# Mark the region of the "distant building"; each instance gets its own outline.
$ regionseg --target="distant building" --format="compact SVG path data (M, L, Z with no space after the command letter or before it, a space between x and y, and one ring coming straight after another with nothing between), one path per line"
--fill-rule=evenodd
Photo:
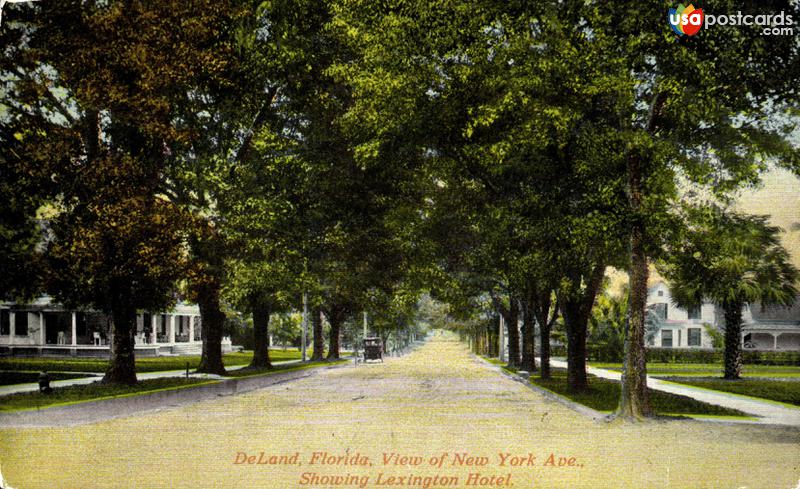
M110 354L111 334L111 318L100 312L67 310L47 297L43 297L30 304L0 303L0 355L67 355L81 357L106 357ZM135 355L140 356L200 354L202 348L201 319L198 306L179 302L172 311L166 312L137 314L137 323L135 337ZM224 338L223 351L231 351L230 338Z
M688 309L680 308L672 301L667 284L663 282L658 282L648 289L647 306L658 319L658 330L652 335L648 344L655 347L672 348L712 348L712 341L705 325L724 331L724 315L722 309L709 302L705 302L699 307ZM743 310L742 344L745 349L800 351L800 297L793 307L769 306L763 308L758 304L745 306Z
M659 328L650 339L650 346L669 348L712 348L712 340L704 325L716 325L716 312L714 304L706 303L697 308L685 309L679 307L673 303L667 284L659 282L648 289L647 307L652 310L658 320Z
M743 345L745 349L772 350L783 350L800 351L800 299L799 297L791 307L771 306L762 307L758 305L746 307L742 314L745 325L743 329Z

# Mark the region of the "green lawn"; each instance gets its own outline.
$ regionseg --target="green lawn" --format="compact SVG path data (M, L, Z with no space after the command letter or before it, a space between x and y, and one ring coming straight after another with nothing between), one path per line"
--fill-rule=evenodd
M17 384L38 382L39 372L37 371L22 372L14 371L0 371L0 386ZM88 375L63 373L55 372L57 373L49 373L50 380L53 381L88 377Z
M533 384L538 385L581 404L602 412L612 412L617 408L620 396L620 382L589 376L590 389L587 393L575 394L567 393L567 374L565 369L552 369L552 379L545 381L534 375L529 379ZM722 416L747 416L747 414L740 411L704 403L687 397L651 390L649 392L652 405L657 414L666 415L699 415Z
M596 410L607 413L612 412L617 408L620 396L620 382L604 379L589 375L590 390L585 393L575 394L567 392L567 373L565 369L551 368L552 378L546 381L539 378L537 372L528 379L534 384ZM687 397L653 390L649 390L651 402L656 413L663 415L693 415L716 416L749 416L740 411L704 403ZM516 369L505 367L505 362L501 362L496 358L483 358L493 364L503 366L504 370L514 373Z
M141 380L134 386L127 386L107 385L97 382L87 385L60 387L55 388L51 394L47 395L42 394L37 391L0 396L0 412L27 409L34 409L116 397L136 395L161 390L169 390L207 383L220 382L195 378L172 377L164 378ZM277 365L270 369L241 369L229 372L229 376L242 378L256 376L267 375L345 363L350 360L343 359L335 361L323 361ZM76 378L81 376L69 376L65 374L52 374L51 377L59 376ZM0 372L1 375L16 374L18 372Z
M71 386L55 388L51 394L42 394L37 391L13 394L0 397L0 412L4 412L28 409L34 409L116 397L124 397L162 390L169 390L207 383L219 382L202 379L191 378L187 379L175 377L144 380L133 386L108 385L97 382L86 385Z
M84 372L103 373L107 369L108 359L59 358L45 357L34 357L28 358L8 357L0 359L0 371L40 371L44 370L48 372ZM200 356L179 356L177 357L142 357L136 359L137 373L185 369L188 362L190 370L199 366ZM224 354L223 361L225 366L248 365L252 358L252 351ZM294 349L284 350L270 350L270 356L272 361L300 360L301 353Z
M723 368L722 364L683 364L661 363L647 363L647 374L658 377L670 376L689 377L697 377L722 376ZM800 379L800 366L743 365L743 377L776 378L793 378ZM617 371L622 371L622 363L596 363L592 362L589 366Z
M666 377L665 380L687 385L759 398L800 406L800 381L788 380L746 379L734 380L726 380L718 378L674 377Z

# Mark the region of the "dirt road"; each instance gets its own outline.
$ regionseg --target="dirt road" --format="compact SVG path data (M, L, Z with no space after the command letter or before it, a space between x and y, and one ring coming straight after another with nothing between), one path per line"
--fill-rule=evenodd
M13 489L54 488L312 488L493 487L536 488L795 488L800 480L800 430L748 425L733 426L689 421L666 421L635 425L593 421L559 404L548 400L471 356L464 345L447 336L437 336L408 356L376 364L322 371L314 376L248 393L81 426L61 429L0 429L0 471Z

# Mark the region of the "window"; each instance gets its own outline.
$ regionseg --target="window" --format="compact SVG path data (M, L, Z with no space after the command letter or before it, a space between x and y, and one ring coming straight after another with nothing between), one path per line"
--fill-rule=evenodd
M688 319L692 320L693 319L701 319L701 307L699 306L690 306L687 310L688 315Z
M666 320L668 312L666 303L659 303L651 305L657 317L662 320Z
M657 293L657 294L659 297L663 297L664 293L663 290L659 290Z
M701 346L701 328L688 328L688 346Z
M0 335L10 335L10 311L5 309L0 312Z
M673 345L672 341L673 337L673 331L671 330L662 330L661 335L661 346L664 347L672 347Z
M14 316L15 320L15 336L28 336L28 312L15 312Z
M189 324L190 320L189 316L182 315L177 316L178 322L178 330L181 335L188 335L189 329Z

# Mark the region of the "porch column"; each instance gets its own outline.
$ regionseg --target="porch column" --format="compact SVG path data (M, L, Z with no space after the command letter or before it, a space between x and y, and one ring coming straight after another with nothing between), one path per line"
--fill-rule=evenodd
M194 340L194 329L195 317L193 316L189 316L189 342L193 342Z
M16 333L15 328L15 318L17 313L11 310L9 312L9 320L10 326L9 335L10 333L9 340L9 345L13 345Z
M778 338L780 335L780 333L772 333L773 339L773 350L777 350L778 348Z
M46 324L45 326L44 315L40 310L39 314L40 336L40 344L45 346L46 342L46 335L45 330Z
M171 343L175 343L175 320L176 318L174 314L173 315L169 315L169 342Z
M77 346L77 339L76 335L77 331L77 316L76 312L72 312L71 315L71 345L73 346Z
M151 314L151 343L156 345L157 341L157 315L153 314Z

